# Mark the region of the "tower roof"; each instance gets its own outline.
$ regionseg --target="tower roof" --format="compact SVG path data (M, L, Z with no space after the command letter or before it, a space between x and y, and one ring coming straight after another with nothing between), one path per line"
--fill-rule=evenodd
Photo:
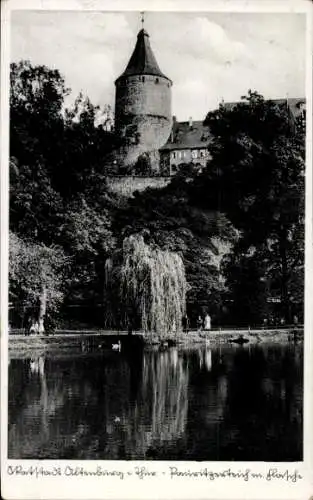
M131 57L125 70L119 78L123 76L140 75L142 74L160 76L169 79L162 73L159 67L150 45L149 36L147 32L142 28L137 35L137 42Z

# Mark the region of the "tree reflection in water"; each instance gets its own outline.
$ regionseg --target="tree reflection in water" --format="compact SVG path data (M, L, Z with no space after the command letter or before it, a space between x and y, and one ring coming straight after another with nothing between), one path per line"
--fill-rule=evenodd
M56 409L64 406L64 393L61 389L61 384L55 384L53 388L48 389L45 367L45 359L42 354L41 356L21 361L22 365L22 378L23 376L21 391L15 396L17 404L12 406L13 416L16 412L16 420L9 427L9 457L11 452L13 457L19 457L22 449L23 456L32 457L34 450L39 451L39 457L42 450L48 450L51 433L51 429L50 422L56 414ZM16 386L14 375L9 377L9 406L13 395L12 393ZM16 368L17 360L12 360L12 369L14 374Z
M177 351L173 349L165 352L147 352L144 357L142 371L142 382L135 401L127 402L127 398L123 398L123 403L117 408L116 403L116 396L112 394L106 399L106 432L111 438L106 445L106 455L112 458L116 458L116 447L118 442L123 444L124 457L128 459L143 459L153 455L156 449L164 445L168 446L183 436L186 426L188 402L187 396L188 392L188 369L183 359L178 357ZM113 380L108 385L114 387Z
M173 349L168 351L159 353L150 353L150 360L144 364L143 377L143 389L142 394L143 400L150 403L142 407L150 418L150 425L146 426L145 435L145 445L146 451L149 446L158 447L166 444L168 447L172 441L174 442L184 436L187 421L188 401L188 367L183 358L178 356L178 351Z
M88 459L233 460L300 460L302 451L302 346L250 346L252 348L223 346L210 349L206 348L183 350L149 351L132 353L92 352L71 354L66 353L45 357L41 354L31 359L11 359L9 370L9 458Z

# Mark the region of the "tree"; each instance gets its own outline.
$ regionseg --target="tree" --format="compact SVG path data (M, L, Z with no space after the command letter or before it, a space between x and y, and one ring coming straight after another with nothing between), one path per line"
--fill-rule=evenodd
M105 261L112 252L115 246L115 240L111 226L111 217L108 209L97 210L95 206L88 204L83 195L70 202L64 215L64 220L61 230L61 236L60 240L66 253L71 257L71 286L67 298L67 302L87 300L102 302L104 285L104 269Z
M155 247L146 244L142 235L137 234L125 238L123 242L122 254L117 255L121 260L107 262L107 287L112 283L112 279L119 282L119 302L127 322L133 320L129 313L137 317L141 328L147 332L156 332L162 336L176 332L181 328L181 320L185 312L186 284L184 265L179 255L166 251L162 251Z
M210 129L214 139L209 147L212 158L204 172L195 179L191 188L191 199L201 207L217 209L224 213L239 231L244 242L242 246L244 252L249 250L251 246L255 247L254 258L259 257L265 247L271 247L271 257L275 260L276 282L280 282L281 312L286 321L290 320L291 280L291 270L296 262L298 267L303 268L303 253L298 249L303 246L304 222L304 149L303 134L298 133L286 104L279 105L271 101L266 101L257 93L250 92L241 102L231 107L223 105L216 111L208 114L205 123Z
M99 107L93 105L88 97L79 94L72 107L65 109L65 127L63 149L60 159L59 168L55 171L54 180L63 197L67 199L72 198L78 193L84 193L85 197L90 199L96 195L99 196L105 187L105 180L107 172L107 167L105 166L111 158L112 151L120 145L120 139L112 132L104 129L98 118L99 111Z
M176 176L178 176L190 178L194 177L197 173L197 169L198 170L195 164L191 162L187 163L182 163L178 165L178 170L176 174Z
M266 299L269 294L267 274L268 270L268 263L264 255L261 255L261 248L257 253L255 248L244 249L240 239L233 248L233 252L227 255L222 262L222 271L226 281L226 286L228 291L225 295L228 310L229 322L232 324L243 326L260 324L261 320L268 316L268 305Z
M62 111L65 97L70 92L58 70L53 70L43 65L32 66L29 61L21 61L17 63L12 63L10 69L10 155L16 158L20 164L32 165L39 163L45 166L50 174L52 166L56 166L59 158L59 150L58 145L63 136L63 120Z
M62 211L62 200L52 183L52 173L58 164L60 150L58 146L62 140L64 130L62 112L64 98L68 92L63 78L57 70L52 70L44 66L33 66L27 61L11 64L10 81L10 154L11 158L10 179L10 228L28 238L36 238L48 244L52 244L53 236L59 224Z
M143 192L135 194L134 198L128 200L127 205L115 214L114 224L116 232L121 235L121 239L135 233L144 231L146 243L155 245L162 250L178 253L183 259L188 284L187 297L187 303L188 315L195 319L201 313L209 309L215 323L221 322L223 313L221 305L223 295L225 291L225 284L220 271L220 258L226 252L230 252L232 243L237 239L237 233L224 215L214 210L204 209L191 202L189 193L190 181L182 177L176 177L169 185L162 189L147 189ZM121 246L121 241L117 244Z
M132 170L134 171L136 175L144 176L148 176L151 175L151 160L148 154L140 154Z
M44 242L49 245L53 243L59 235L63 217L63 201L60 195L53 187L45 166L34 158L32 164L21 164L15 159L11 157L10 180L10 229L24 237Z
M99 107L93 105L87 97L80 94L72 106L66 108L64 100L70 90L65 87L64 79L57 70L52 70L44 66L33 66L27 61L11 64L10 113L10 155L14 167L11 178L11 228L22 233L25 228L27 237L36 235L41 241L50 236L41 221L44 216L50 231L53 227L56 231L61 222L59 217L62 213L62 200L66 203L80 193L90 200L100 198L106 190L104 163L106 157L119 142L114 134L105 130L100 123L97 127ZM26 215L27 222L23 222Z
M15 234L10 232L9 246L10 252L9 258L10 262L9 270L10 298L14 302L23 303L26 309L34 311L39 324L39 330L42 334L44 330L44 320L48 309L52 312L56 312L63 298L63 291L67 274L66 270L68 262L64 253L61 248L30 242L32 241L23 240Z
M117 140L113 133L104 129L99 118L100 111L87 97L80 94L72 106L66 108L64 99L69 92L60 73L45 66L33 66L27 61L11 64L11 86L10 103L11 107L10 168L10 228L21 241L25 241L27 248L43 258L42 269L46 258L41 248L61 247L71 262L71 279L67 281L67 300L79 297L80 302L103 296L104 264L108 251L114 243L111 227L111 215L120 203L118 197L110 192L107 186L104 162L106 156L115 146ZM16 293L19 285L23 287L23 279L14 284ZM56 280L62 279L62 270ZM59 268L54 267L56 274Z

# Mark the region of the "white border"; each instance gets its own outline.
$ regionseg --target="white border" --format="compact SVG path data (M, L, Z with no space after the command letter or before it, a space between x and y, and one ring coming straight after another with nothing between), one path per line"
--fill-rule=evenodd
M276 1L261 0L240 2L233 0L217 2L208 2L204 0L156 0L148 2L143 0L4 0L1 4L2 11L1 22L1 212L1 378L1 475L2 497L6 499L113 499L128 498L139 499L156 498L187 499L191 498L258 499L308 499L313 493L313 469L312 465L313 437L313 421L312 414L313 398L312 339L313 319L311 299L313 295L312 269L313 255L312 222L313 217L312 198L312 6L309 0L297 1L280 0ZM230 466L235 471L248 469L265 473L271 467L277 467L280 471L297 469L305 479L296 483L280 481L262 481L252 480L248 482L228 479L211 481L186 479L174 480L161 471L168 471L170 466L175 466L174 462L145 462L44 461L40 462L27 460L19 461L7 460L7 373L8 361L7 342L8 298L7 294L8 284L7 276L8 262L8 176L9 72L10 11L15 9L32 10L66 10L145 11L252 12L304 12L307 16L307 26L306 49L307 53L306 80L307 115L308 119L306 153L306 224L305 333L304 359L305 367L304 430L304 461L300 463L273 464L258 462L234 463L218 462L180 462L176 463L180 470L198 470L206 466L211 470L218 471L226 469ZM94 470L98 464L107 469L133 470L137 464L146 465L149 470L160 471L160 479L152 478L141 480L133 476L128 477L122 481L117 478L54 478L14 477L7 475L7 465L15 463L22 464L25 468L31 465L43 465L47 468L57 465L63 467L67 464Z

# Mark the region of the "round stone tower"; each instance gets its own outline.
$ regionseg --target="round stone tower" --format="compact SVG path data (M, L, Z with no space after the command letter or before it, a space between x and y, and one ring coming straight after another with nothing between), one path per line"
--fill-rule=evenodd
M134 164L141 153L148 153L153 163L157 163L158 151L167 141L170 134L172 125L171 104L171 93L172 81L161 72L151 48L148 33L142 28L138 33L136 46L125 70L119 78L115 81L116 89L115 114L115 132L124 138L124 145L119 154L121 160L125 165Z

